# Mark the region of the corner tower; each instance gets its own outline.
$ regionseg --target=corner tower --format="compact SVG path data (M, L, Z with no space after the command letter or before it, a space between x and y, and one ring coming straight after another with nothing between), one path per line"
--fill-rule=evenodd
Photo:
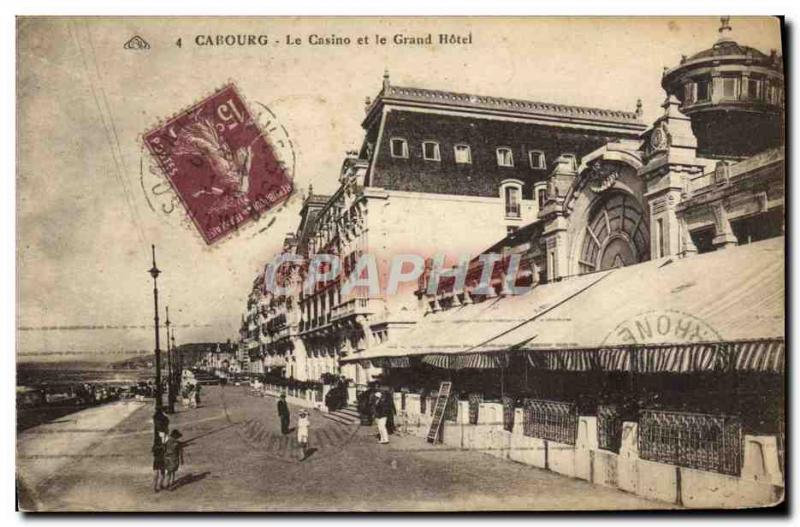
M679 65L664 72L662 86L666 92L680 100L680 111L691 119L693 133L697 138L698 155L715 158L743 158L782 144L784 140L784 79L781 56L773 49L769 56L756 49L737 43L731 35L730 17L722 17L719 37L712 47L689 57L683 56Z

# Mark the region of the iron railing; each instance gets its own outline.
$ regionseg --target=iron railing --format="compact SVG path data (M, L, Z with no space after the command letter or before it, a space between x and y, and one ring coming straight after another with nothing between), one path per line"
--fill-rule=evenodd
M638 432L639 454L642 459L731 475L740 475L742 459L742 426L739 417L732 416L650 410L640 410Z
M622 421L618 407L614 405L598 405L597 410L598 444L600 449L606 450L618 453L621 445L622 427Z
M513 431L515 416L515 402L513 398L506 396L502 396L503 414L503 429L510 432Z
M524 435L558 442L573 445L576 441L578 422L577 406L573 403L538 399L525 399L523 430Z
M458 400L455 396L451 395L448 399L446 404L444 416L444 420L450 422L456 422L458 414Z

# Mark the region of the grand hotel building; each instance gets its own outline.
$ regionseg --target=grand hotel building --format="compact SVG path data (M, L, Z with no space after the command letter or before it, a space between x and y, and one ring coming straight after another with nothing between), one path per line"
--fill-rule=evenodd
M315 194L311 188L305 197L297 231L286 237L284 249L310 258L316 253L339 254L347 270L364 253L374 254L380 263L399 253L463 255L477 254L508 235L535 221L543 210L548 179L555 168L575 171L584 156L611 141L636 140L647 127L641 121L641 107L632 103L633 111L588 108L392 85L385 72L382 88L374 100L367 99L363 143L359 151L348 152L339 172L339 187L332 196ZM243 321L242 345L249 350L255 364L260 357L265 368L283 367L286 376L316 380L324 372L341 373L362 385L370 379L370 373L358 363L342 365L342 357L354 357L416 322L421 312L413 293L374 297L359 292L343 297L339 280L310 295L275 298L263 291L262 279L257 277Z

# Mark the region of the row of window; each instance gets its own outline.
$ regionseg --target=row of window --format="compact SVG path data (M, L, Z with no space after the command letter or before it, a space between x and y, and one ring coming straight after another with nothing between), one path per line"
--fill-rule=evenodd
M721 90L720 98L746 100L765 101L771 104L781 104L782 98L782 89L775 81L769 82L761 78L732 76L722 76L718 86ZM684 104L690 104L710 100L714 87L710 78L699 78L684 84Z
M441 162L441 154L439 142L433 141L423 141L422 146L423 160ZM409 158L409 150L407 141L402 138L392 138L390 142L391 156L395 158ZM471 147L466 144L457 144L453 146L455 163L460 164L472 164ZM503 167L515 167L514 157L512 149L507 147L498 147L496 151L497 165ZM528 157L529 166L533 169L546 169L546 160L544 152L539 150L528 150ZM575 160L575 154L564 154L563 157Z

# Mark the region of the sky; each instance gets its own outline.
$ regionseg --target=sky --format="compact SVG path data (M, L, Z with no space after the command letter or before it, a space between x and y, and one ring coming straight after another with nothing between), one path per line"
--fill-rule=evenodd
M365 97L376 97L386 68L393 84L632 111L641 97L646 123L658 117L664 97L660 84L662 68L675 66L682 57L710 47L718 36L718 18L516 18L461 18L443 19L321 19L104 18L84 19L22 19L18 22L17 67L17 294L18 360L118 359L132 352L153 350L153 306L150 244L157 246L161 316L168 304L178 343L235 339L252 281L267 260L279 250L285 234L296 229L302 193L312 183L315 193L334 192L345 151L360 147ZM254 113L266 106L274 115L286 146L279 154L289 159L298 193L283 206L214 245L206 245L141 145L144 132L233 81ZM777 20L731 18L733 39L766 52L781 45ZM430 33L472 34L472 45L392 46L392 35L421 36ZM235 47L195 45L197 35L268 34L270 46ZM310 35L351 38L351 45L314 46L307 43ZM147 50L124 50L123 43L138 34L151 45ZM389 37L389 45L374 45L376 33ZM370 45L355 45L361 36L370 36ZM286 45L287 39L301 38L301 46Z

